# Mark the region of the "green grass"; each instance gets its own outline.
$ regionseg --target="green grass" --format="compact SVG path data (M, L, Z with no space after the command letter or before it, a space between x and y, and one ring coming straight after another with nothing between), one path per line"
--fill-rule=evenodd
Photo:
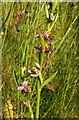
M79 84L79 74L78 76L79 67L78 62L79 64L79 47L78 49L79 43L79 26L78 20L79 14L79 3L72 2L58 3L53 3L51 12L54 14L54 19L52 22L48 22L47 18L46 17L46 10L45 12L46 3L28 3L17 3L13 3L3 2L2 5L2 26L0 29L4 34L2 36L2 85L3 91L2 89L3 111L3 117L7 118L8 117L12 117L13 113L15 118L25 118L30 117L28 111L28 107L23 104L21 100L27 100L28 97L30 99L31 103L30 103L33 109L34 115L36 114L36 99L37 101L36 94L36 86L38 79L39 78L34 78L29 76L25 78L22 78L21 72L21 68L25 66L26 67L26 71L30 68L34 66L34 61L39 62L39 57L38 53L34 47L41 44L45 47L45 44L49 44L48 42L44 41L45 43L44 45L43 42L41 38L36 38L35 36L47 30L50 34L51 32L52 39L51 46L51 54L48 56L42 54L43 59L42 63L40 60L42 67L42 75L44 80L49 79L56 71L57 73L53 80L49 83L53 86L49 90L48 85L44 86L44 87L41 92L40 105L40 116L39 116L41 119L46 118L75 118L79 117L79 106L78 102L79 98L79 92L78 88ZM32 89L32 92L30 96L28 93L27 97L21 92L17 91L17 87L21 85L25 79L29 84ZM18 17L23 12L22 16ZM12 107L9 109L10 105Z

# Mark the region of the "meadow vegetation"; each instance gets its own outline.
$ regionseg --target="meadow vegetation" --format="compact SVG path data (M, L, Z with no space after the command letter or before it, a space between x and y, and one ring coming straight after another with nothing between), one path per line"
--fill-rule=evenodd
M31 3L25 2L3 2L1 6L2 6L2 28L1 26L0 31L2 38L2 87L1 85L2 91L3 113L3 117L11 119L12 118L37 118L38 115L41 120L44 118L79 118L79 88L78 90L79 84L79 74L78 76L79 68L79 2L61 2L47 3L43 2L41 3L29 2ZM22 91L16 89L22 85L24 81L27 81L29 88L26 89L30 91ZM39 83L42 89L40 95L39 94ZM40 67L38 67L36 63L39 63ZM37 77L32 76L37 74ZM28 70L32 70L29 73ZM39 70L41 72L41 76L40 74ZM39 95L40 97L38 100ZM30 90L31 87L31 92Z

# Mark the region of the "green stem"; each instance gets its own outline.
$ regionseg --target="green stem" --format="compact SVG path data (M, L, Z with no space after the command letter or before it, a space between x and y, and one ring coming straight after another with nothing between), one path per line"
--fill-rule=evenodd
M30 114L30 118L32 118L34 120L34 117L31 105L30 106L30 101L28 101L28 105Z
M41 86L43 83L43 78L41 72L39 75L40 82L41 80Z
M36 114L36 118L39 118L39 110L40 98L40 81L38 79L37 88L37 101Z

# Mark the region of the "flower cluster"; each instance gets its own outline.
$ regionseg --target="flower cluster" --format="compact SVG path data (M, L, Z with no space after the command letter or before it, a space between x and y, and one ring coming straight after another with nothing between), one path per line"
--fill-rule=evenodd
M23 90L25 94L26 93L31 92L31 88L28 87L28 84L25 80L22 85L23 86L20 86L16 89L19 90Z
M35 36L38 38L40 37L40 36L44 38L44 40L46 40L50 43L46 44L45 49L46 50L44 50L46 54L50 54L51 52L51 47L52 37L48 34L46 33L48 32L44 32ZM42 52L42 46L40 44L39 46L35 46L36 50L40 53Z

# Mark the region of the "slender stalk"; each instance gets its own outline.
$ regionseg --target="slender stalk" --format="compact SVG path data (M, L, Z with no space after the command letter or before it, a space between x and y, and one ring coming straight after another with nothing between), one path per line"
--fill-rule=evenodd
M39 118L39 110L40 98L40 81L38 81L37 86L37 101L36 114L36 118Z
M30 114L30 118L32 118L34 120L34 117L31 105L30 106L30 101L28 101L28 105Z
M41 82L41 86L43 83L43 78L41 73L40 72L39 77Z

